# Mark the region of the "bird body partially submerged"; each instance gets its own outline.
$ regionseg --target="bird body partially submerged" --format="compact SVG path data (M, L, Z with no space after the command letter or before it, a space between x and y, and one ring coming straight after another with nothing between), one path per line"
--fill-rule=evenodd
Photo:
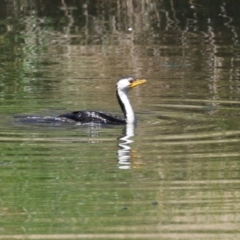
M18 121L22 123L51 124L57 124L62 123L75 122L81 124L89 124L87 123L100 124L122 125L127 124L135 124L136 120L134 112L129 100L128 95L128 91L133 88L146 82L146 80L142 80L136 79L132 77L127 77L119 80L116 85L116 96L125 118L120 118L107 113L99 111L76 111L69 113L63 114L56 117L47 116L43 117L39 116L15 116L15 119L20 120Z
M72 122L72 121L76 122L80 122L81 124L92 123L108 124L117 125L121 125L126 124L126 120L124 119L119 118L110 114L98 111L75 111L75 112L64 114L57 117L59 119L65 122Z
M81 124L88 123L94 123L107 124L122 125L128 123L135 123L136 121L135 115L131 105L128 97L128 93L129 89L133 88L146 82L145 78L141 80L140 79L136 79L132 77L127 77L119 80L116 85L116 95L120 106L122 110L124 115L124 119L119 118L115 116L103 112L95 111L76 111L58 116L57 118L62 120L66 122L67 121L73 121L83 123Z

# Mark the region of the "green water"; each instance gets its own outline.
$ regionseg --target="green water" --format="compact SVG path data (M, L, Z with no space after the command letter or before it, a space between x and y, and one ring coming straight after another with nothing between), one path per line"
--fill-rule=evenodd
M240 155L239 144L240 128L239 67L240 59L238 2L210 1L180 1L145 1L141 2L123 1L107 1L102 3L59 1L24 2L19 0L0 3L0 201L0 239L239 239L240 199ZM138 121L134 136L128 135L123 126L82 126L75 124L24 124L16 120L13 116L55 116L71 111L87 109L105 111L121 116L121 110L115 97L115 85L120 76L132 75L149 80L146 84L130 91L130 96Z

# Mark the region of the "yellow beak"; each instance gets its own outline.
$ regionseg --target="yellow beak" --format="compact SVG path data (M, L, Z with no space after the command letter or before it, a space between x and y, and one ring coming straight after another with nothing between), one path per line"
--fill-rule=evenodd
M133 88L139 85L143 84L147 82L147 80L143 79L136 79L132 81L130 85L130 88Z

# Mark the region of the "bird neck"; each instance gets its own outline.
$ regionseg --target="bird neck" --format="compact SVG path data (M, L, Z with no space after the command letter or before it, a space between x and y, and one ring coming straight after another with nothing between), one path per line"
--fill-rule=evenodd
M129 100L128 96L128 92L117 89L116 92L117 98L120 106L124 114L125 119L127 123L135 123L136 121L134 112Z

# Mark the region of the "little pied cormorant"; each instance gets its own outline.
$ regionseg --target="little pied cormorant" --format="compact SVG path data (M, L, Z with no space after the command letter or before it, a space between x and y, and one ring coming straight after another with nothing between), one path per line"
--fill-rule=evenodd
M127 78L122 78L117 82L116 87L116 95L120 106L122 110L124 115L124 119L119 118L103 112L97 111L77 111L61 115L57 117L57 118L67 122L69 121L73 121L83 123L81 124L88 123L95 123L106 124L121 125L129 123L134 124L136 121L135 115L133 109L131 105L128 97L128 93L129 89L133 88L139 85L146 83L146 79L136 79L132 77L125 77Z

